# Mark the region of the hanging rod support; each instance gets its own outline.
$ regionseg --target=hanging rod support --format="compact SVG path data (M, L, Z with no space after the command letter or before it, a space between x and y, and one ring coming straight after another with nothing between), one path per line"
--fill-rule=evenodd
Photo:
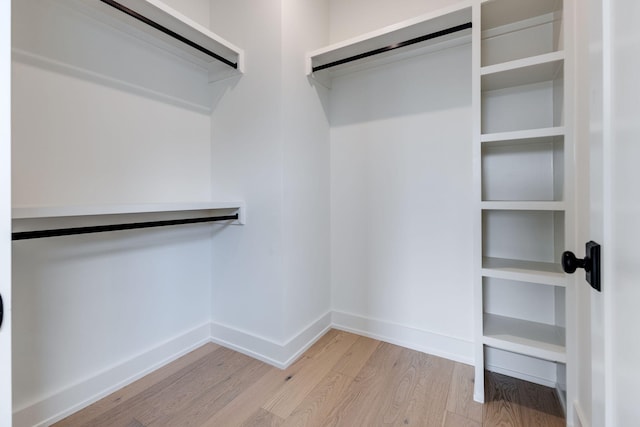
M205 54L235 69L238 69L238 64L231 61L194 42L156 22L121 4L113 0L99 0L104 3L138 20L160 31Z
M221 221L238 220L239 216L237 213L233 215L182 219L144 222L81 227L20 232L16 232L12 233L12 240L22 240L73 235L107 232L114 231L140 229L158 227L212 222Z
M398 49L432 39L440 37L467 29L472 28L472 23L468 22L457 26L452 27L439 31L398 43L366 52L349 57L325 64L313 67L312 70L314 72L326 69L361 59Z

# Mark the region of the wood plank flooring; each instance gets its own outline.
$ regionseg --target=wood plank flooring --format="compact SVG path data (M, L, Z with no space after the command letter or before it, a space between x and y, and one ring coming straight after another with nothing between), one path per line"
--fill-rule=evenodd
M280 370L233 351L214 344L208 344L131 384L59 422L55 426L129 427L186 426L202 427L251 426L269 427L332 426L420 426L449 427L510 426L564 426L565 422L560 405L552 389L492 373L486 376L487 403L481 405L473 401L473 367L375 340L332 329L286 370Z

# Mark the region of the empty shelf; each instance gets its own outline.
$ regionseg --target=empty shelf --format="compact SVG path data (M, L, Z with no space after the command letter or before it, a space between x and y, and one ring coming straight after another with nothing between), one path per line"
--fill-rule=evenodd
M485 313L484 318L484 325L483 344L500 349L556 362L566 363L565 334L565 329L561 327Z
M481 208L484 210L515 210L538 211L564 211L565 207L565 203L561 201L481 201Z
M560 51L512 61L481 68L482 91L495 90L553 80L559 76L563 70L564 56L564 52Z
M497 258L483 257L482 276L509 280L513 280L526 282L543 284L562 287L566 286L566 277L559 264L551 263L528 261Z
M192 202L190 203L155 203L123 205L71 205L49 206L23 206L13 207L12 212L12 219L18 219L55 218L66 217L89 216L131 214L173 212L216 210L231 209L244 210L244 202Z
M492 133L481 135L481 142L513 141L517 140L526 139L546 137L564 136L565 130L562 126L555 127L515 131Z

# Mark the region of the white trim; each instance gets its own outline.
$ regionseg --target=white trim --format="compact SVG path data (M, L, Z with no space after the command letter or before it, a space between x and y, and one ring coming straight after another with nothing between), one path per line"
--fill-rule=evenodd
M0 293L3 299L4 311L4 319L0 328L0 425L12 426L12 322L12 292L11 231L11 87L11 59L10 55L11 43L11 0L0 0L0 92L4 94L0 100Z
M474 342L391 322L338 311L327 311L286 341L278 341L215 322L208 322L169 340L122 363L110 367L90 378L73 385L39 401L13 411L14 426L46 426L56 422L171 362L208 342L213 342L247 355L281 369L288 367L331 328L350 332L469 365L474 365ZM540 377L532 373L521 372L488 364L488 370L550 387L556 387L555 381Z
M44 427L56 422L76 412L205 344L209 342L214 342L283 369L292 363L331 328L331 312L327 312L314 321L287 341L278 342L212 322L208 322L169 340L153 348L116 365L110 367L92 377L77 383L41 400L14 410L13 415L15 427L25 426Z
M156 370L210 341L209 330L211 324L207 323L166 341L153 348L116 365L109 367L94 376L66 388L44 399L19 409L15 409L13 414L15 427L25 426L44 427L56 422Z
M473 342L465 339L448 336L433 332L391 322L333 310L332 319L334 328L357 334L448 359L473 366L474 361Z
M565 418L568 422L569 417L568 416L567 409L566 390L562 390L560 385L559 383L555 385L556 396L561 406L562 407Z
M329 311L312 322L287 341L281 342L264 337L226 325L215 322L211 322L211 341L249 356L281 369L288 367L293 362L305 351L331 328L331 312Z
M527 373L497 366L488 364L486 366L486 370L518 379L556 389L556 380L540 377L532 373Z

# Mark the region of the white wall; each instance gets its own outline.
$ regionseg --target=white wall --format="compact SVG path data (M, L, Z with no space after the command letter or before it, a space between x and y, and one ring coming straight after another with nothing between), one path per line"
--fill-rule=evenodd
M210 0L191 0L187 1L181 0L163 0L164 3L179 12L207 28L209 27L210 21Z
M454 4L460 0L397 0L392 3L386 0L328 0L330 5L330 39L333 43L360 35L399 22Z
M247 225L222 236L214 244L212 260L213 266L212 317L214 322L273 341L281 340L283 336L283 312L282 203L281 68L280 0L271 0L257 3L245 0L236 2L213 1L211 8L211 24L217 33L242 47L246 54L246 74L231 83L221 82L216 87L228 92L211 115L213 197L217 199L238 198L245 200L249 207Z
M471 55L470 44L334 79L331 94L331 145L332 305L335 310L348 314L345 326L365 324L356 328L375 334L378 320L390 328L398 325L391 338L416 348L470 362L472 357L472 218L474 214L471 165ZM421 331L420 341L401 338L411 330Z
M305 53L328 44L328 3L323 0L283 0L283 32L282 42L283 60L283 164L284 170L283 181L284 193L283 214L285 254L285 337L292 337L320 317L326 314L330 307L330 254L329 141L329 122L325 109L328 103L327 89L313 86L305 74Z
M13 206L26 205L199 201L211 198L210 137L211 94L206 73L170 54L86 16L68 2L24 0L14 2L13 121ZM81 402L190 348L208 335L212 273L210 268L212 227L198 226L171 230L130 232L14 243L14 295L13 356L15 425L30 425ZM206 324L203 335L198 328Z
M317 327L322 323L328 324L328 318L310 325L329 311L328 123L321 104L322 94L317 94L304 75L304 52L327 43L327 10L323 0L298 2L273 0L256 3L247 0L233 2L213 1L211 12L211 24L215 31L242 47L247 55L246 74L232 82L223 82L216 85L217 90L227 93L212 113L213 198L243 198L249 207L248 224L240 229L231 230L214 243L212 314L214 322L214 337L250 351L259 351L269 361L279 363L292 355L285 350L288 343L302 341L320 331Z

